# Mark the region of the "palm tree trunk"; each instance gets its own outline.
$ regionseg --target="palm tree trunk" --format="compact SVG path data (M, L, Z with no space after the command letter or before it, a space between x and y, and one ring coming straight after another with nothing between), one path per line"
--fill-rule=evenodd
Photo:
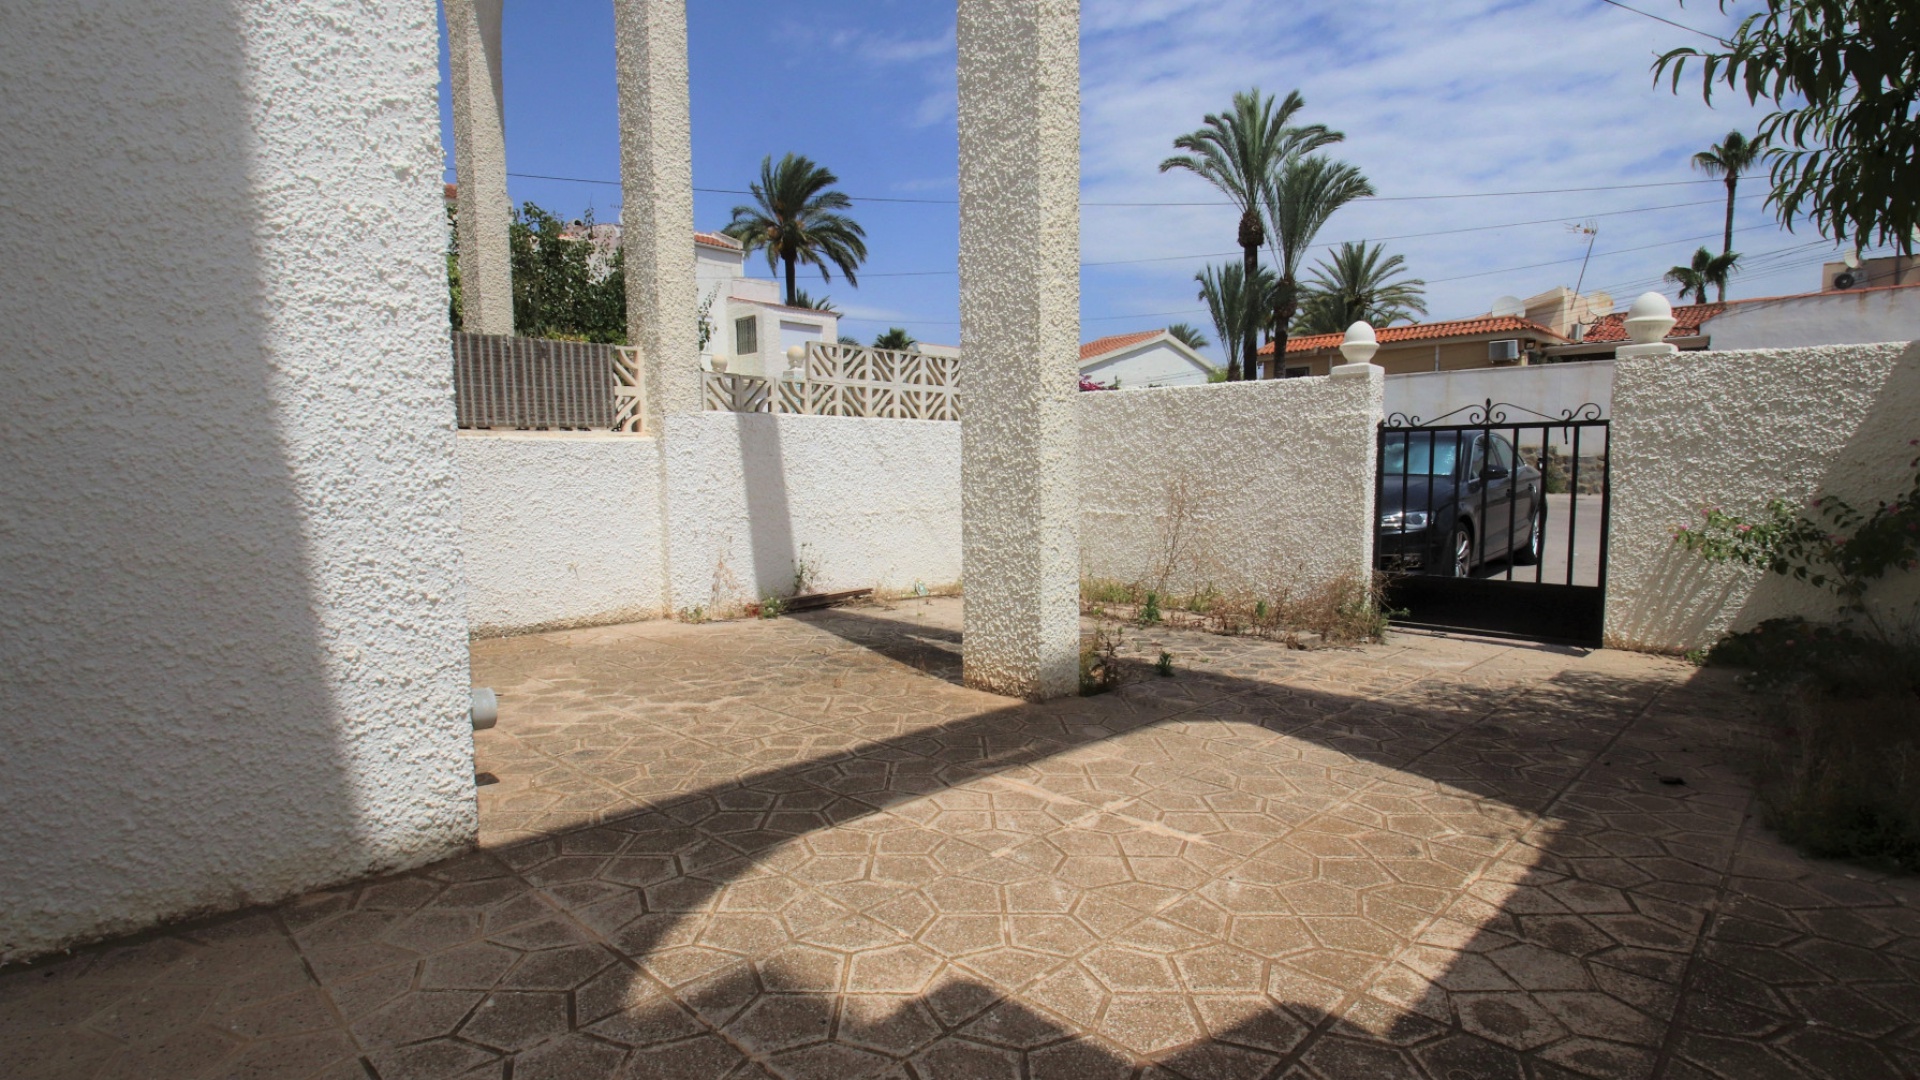
M1730 171L1725 181L1727 189L1727 204L1723 240L1723 255L1731 252L1731 243L1735 213L1735 194L1739 175ZM1723 303L1726 301L1726 282L1723 277L1717 284L1718 300Z
M789 306L794 306L796 299L796 257L792 254L783 255L785 270L785 303Z
M1241 361L1237 366L1229 365L1229 380L1255 380L1258 376L1257 360L1258 338L1257 302L1254 286L1258 273L1258 246L1243 244L1243 268L1242 311L1245 324L1241 347Z
M1272 372L1275 378L1285 377L1285 352L1291 320L1297 312L1297 284L1291 274L1282 277L1276 287L1275 328L1271 339L1275 350Z

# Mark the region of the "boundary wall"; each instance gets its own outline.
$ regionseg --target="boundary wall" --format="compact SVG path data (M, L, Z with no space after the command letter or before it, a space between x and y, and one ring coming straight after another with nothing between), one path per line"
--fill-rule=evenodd
M1830 593L1788 578L1747 567L1712 565L1671 541L1676 526L1700 521L1703 509L1716 506L1735 513L1757 513L1773 498L1803 501L1826 492L1866 508L1909 488L1920 429L1920 342L1743 352L1707 352L1618 361L1612 441L1613 495L1607 609L1607 642L1618 647L1673 651L1709 646L1726 632L1748 629L1766 619L1794 614L1822 620L1836 613ZM1920 575L1908 574L1884 582L1872 596L1897 620L1911 619L1920 600Z
M951 422L722 412L670 415L661 437L478 432L461 435L458 446L472 630L482 636L658 617L698 609L717 615L766 596L790 595L803 565L809 590L932 588L960 583L961 571L961 425ZM1275 593L1365 574L1381 381L1319 378L1079 395L1083 572L1177 588Z
M1080 411L1081 560L1083 576L1149 584L1178 593L1212 587L1224 593L1297 593L1343 576L1366 578L1371 541L1377 432L1384 389L1377 368L1370 376L1302 378L1081 394Z

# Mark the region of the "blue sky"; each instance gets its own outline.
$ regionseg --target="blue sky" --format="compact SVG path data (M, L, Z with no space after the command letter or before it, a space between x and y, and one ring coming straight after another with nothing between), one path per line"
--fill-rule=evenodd
M1600 226L1583 288L1608 288L1623 306L1703 243L1718 250L1725 189L1688 169L1687 158L1736 126L1751 134L1762 112L1723 94L1709 110L1691 77L1677 96L1653 84L1649 66L1656 52L1705 39L1596 0L1353 0L1300 5L1256 0L1082 0L1082 260L1082 281L1084 338L1187 321L1210 330L1192 280L1200 266L1232 258L1236 217L1198 178L1156 171L1172 140L1250 84L1278 94L1299 87L1308 101L1306 117L1347 133L1334 153L1362 167L1384 198L1342 210L1322 233L1323 247L1348 239L1381 239L1427 282L1430 319L1477 315L1502 293L1526 296L1578 279L1587 240L1567 227L1589 219ZM857 203L871 253L857 287L804 281L847 313L842 329L864 340L897 323L923 341L958 342L954 4L926 0L694 0L689 5L695 187L744 190L766 154L803 153L835 171L849 195L913 201ZM506 0L504 59L508 168L513 173L616 181L619 177L611 0ZM1816 289L1820 259L1833 251L1807 226L1789 235L1762 209L1760 178L1743 182L1734 244L1755 265L1734 283L1733 297ZM591 206L603 221L618 216L619 187L511 176L512 197L573 217ZM1633 5L1707 31L1726 32L1751 5L1639 0ZM740 195L697 192L696 226L717 230ZM1675 186L1465 199L1409 199L1418 196L1633 185ZM451 169L451 126L443 79L443 140Z

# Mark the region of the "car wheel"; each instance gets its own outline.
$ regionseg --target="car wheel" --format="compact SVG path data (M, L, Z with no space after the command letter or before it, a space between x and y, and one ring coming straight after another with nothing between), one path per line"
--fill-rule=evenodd
M1471 576L1473 561L1473 542L1472 533L1468 525L1464 523L1456 524L1451 537L1449 555L1446 572L1449 577L1463 578Z
M1544 520L1544 504L1536 503L1530 520L1529 531L1525 544L1514 551L1512 561L1519 565L1535 565L1540 561L1543 544Z

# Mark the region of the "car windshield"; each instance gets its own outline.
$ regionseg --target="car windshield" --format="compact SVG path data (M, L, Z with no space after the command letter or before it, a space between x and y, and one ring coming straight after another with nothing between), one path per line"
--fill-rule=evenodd
M1390 434L1384 448L1383 475L1389 477L1403 475L1448 477L1454 475L1462 438L1456 433L1402 433Z

